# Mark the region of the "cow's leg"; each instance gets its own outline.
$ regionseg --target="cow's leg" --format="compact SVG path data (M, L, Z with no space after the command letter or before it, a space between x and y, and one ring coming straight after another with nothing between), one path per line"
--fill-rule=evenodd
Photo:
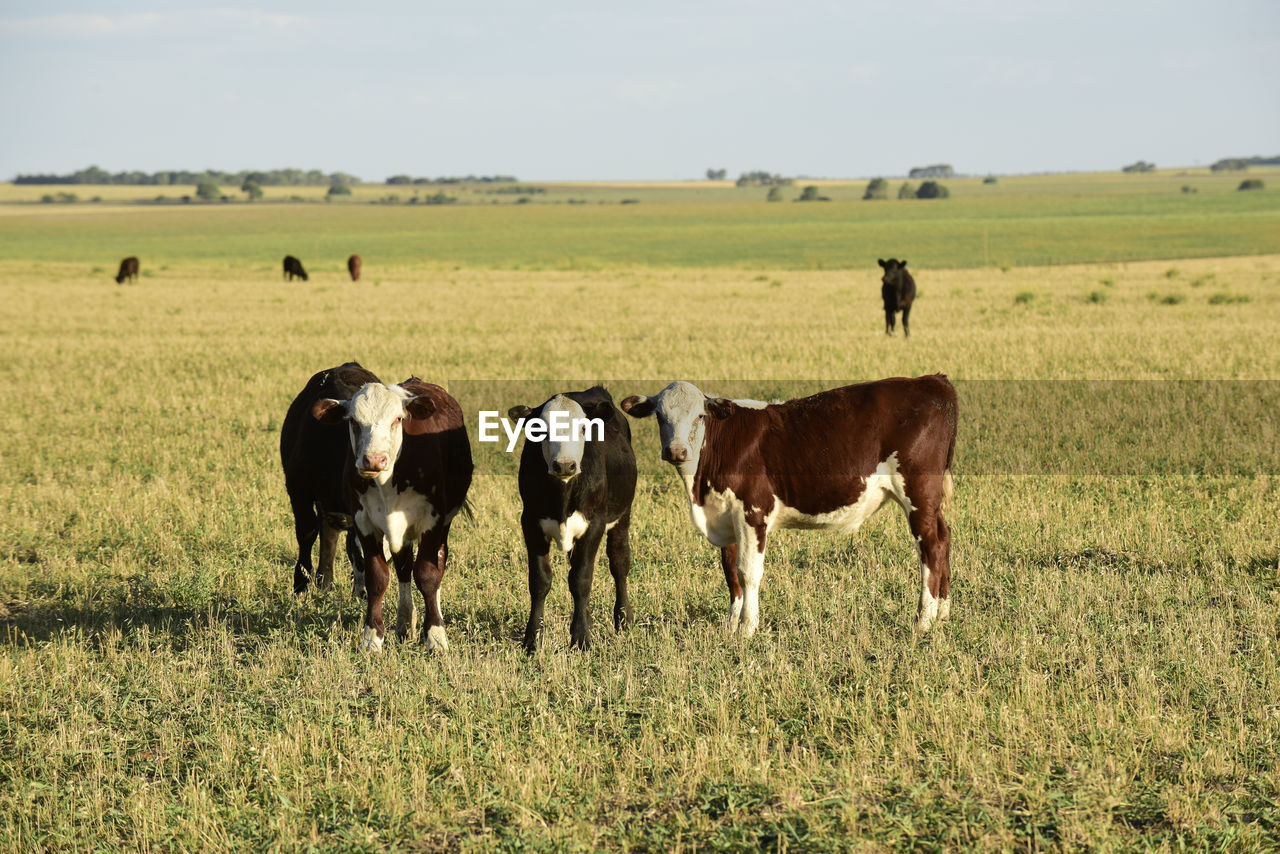
M366 571L367 599L366 616L363 630L362 645L365 650L376 652L381 650L385 633L382 615L383 597L389 584L390 570L383 554L381 538L376 535L366 535L361 537L361 546L366 556Z
M423 641L428 651L444 651L449 649L440 604L440 588L447 560L449 523L442 522L424 534L419 543L417 559L413 568L413 578L424 598L425 620L423 631Z
M949 614L949 563L950 533L942 512L944 475L915 475L905 485L910 530L917 544L921 568L921 592L915 624L916 631L926 632L937 619L943 618Z
M633 624L633 612L629 598L628 585L631 557L629 538L630 509L606 532L606 551L610 570L615 586L615 604L613 614L615 631L621 631Z
M571 623L571 647L585 651L590 646L590 595L597 552L603 535L603 522L592 522L585 533L578 539L569 554L570 565L569 586L574 605Z
M726 630L730 635L737 632L740 620L743 602L743 592L738 569L738 547L736 543L720 549L722 566L730 596L730 605L726 625Z
M351 569L353 588L353 596L358 599L366 596L364 564L364 558L357 533L353 530L347 530L346 550Z
M909 337L909 316L911 307L908 303L902 310L902 322L904 330L904 337Z
M414 552L411 546L407 545L393 557L398 583L397 623L396 632L397 640L401 642L417 634L417 616L413 592Z
M527 653L532 654L541 646L544 621L544 604L553 579L549 554L549 545L536 520L522 515L522 527L528 558L528 585L531 603L529 620L527 624L523 646Z
M320 531L320 520L313 502L309 499L291 497L291 505L295 523L295 534L298 547L298 554L294 571L294 591L295 595L305 592L313 575L312 548Z
M949 617L951 603L950 598L950 567L949 563L950 541L949 527L940 510L937 515L937 525L940 548L939 546L940 555L939 562L942 568L939 573L940 577L939 582L937 620L942 621Z
M763 524L753 524L751 520L741 520L737 527L738 571L743 593L741 614L738 626L738 633L745 638L751 637L757 629L759 621L758 607L759 587L762 580L767 533Z
M321 519L319 543L319 557L316 578L317 585L322 589L327 589L332 586L333 578L333 568L337 547L337 541L341 532L339 528L333 526L327 517L322 514Z
M885 310L886 324L885 331L886 335L890 335L893 333L895 326L895 311L888 309Z

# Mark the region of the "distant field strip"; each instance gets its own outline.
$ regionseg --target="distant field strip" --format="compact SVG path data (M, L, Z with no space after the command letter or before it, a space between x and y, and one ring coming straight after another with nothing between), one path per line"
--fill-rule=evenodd
M370 276L381 266L457 266L504 269L558 269L714 267L789 269L852 269L874 267L877 256L906 256L919 268L1040 265L1280 253L1280 192L1178 195L1009 195L906 202L765 203L760 201L549 204L376 205L343 203L132 206L8 205L0 219L0 261L111 263L126 254L138 254L146 264L185 262L224 263L237 268L275 265L288 252L310 264L340 263L353 250L364 256Z

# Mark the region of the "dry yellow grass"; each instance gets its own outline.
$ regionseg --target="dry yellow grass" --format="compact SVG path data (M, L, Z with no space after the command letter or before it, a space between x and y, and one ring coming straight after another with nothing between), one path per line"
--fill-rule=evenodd
M1016 476L956 470L953 620L923 639L910 634L916 571L903 519L886 510L854 538L787 532L770 552L761 599L762 632L748 643L726 642L720 628L726 598L713 551L692 531L675 478L659 467L652 424L633 424L643 471L633 522L635 630L618 638L599 621L590 653L569 653L563 561L548 606L547 650L530 661L518 649L527 606L515 484L486 448L473 491L477 519L456 527L443 601L452 649L441 657L393 641L377 659L356 651L359 611L346 582L296 601L291 597L292 534L275 445L286 404L313 371L354 357L389 380L413 374L475 391L482 380L608 381L615 394L654 390L669 378L797 384L944 371L956 379L1280 379L1280 256L1098 266L915 271L920 290L911 340L885 339L872 272L609 269L593 272L383 267L354 287L336 271L319 271L308 285L281 283L278 270L173 263L124 288L86 265L0 263L0 357L12 377L0 443L0 620L0 849L356 850L617 850L1262 849L1279 845L1280 541L1273 518L1280 487L1274 476ZM600 569L595 614L607 614L611 587Z

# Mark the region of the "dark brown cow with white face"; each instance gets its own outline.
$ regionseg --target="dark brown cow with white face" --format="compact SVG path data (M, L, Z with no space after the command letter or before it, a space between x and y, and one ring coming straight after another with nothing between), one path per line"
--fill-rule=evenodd
M921 563L922 583L915 628L922 632L949 614L949 531L942 509L952 490L951 466L957 429L957 401L954 388L943 375L916 378L895 378L832 389L806 398L775 404L710 397L688 382L673 382L653 397L632 396L621 401L621 409L636 417L658 415L663 459L675 466L686 488L693 523L722 553L722 563L731 597L727 629L749 637L758 627L758 595L768 534L777 528L832 529L853 533L890 498L905 510Z
M347 400L325 399L314 404L313 416L322 421L348 424L351 451L344 476L364 557L367 606L362 645L369 651L380 651L385 635L381 603L391 574L384 553L384 542L392 557L399 583L397 635L401 640L417 632L411 579L424 597L427 617L423 633L428 650L448 648L438 594L448 555L448 533L454 517L464 509L473 469L470 448L460 405L442 388L413 377L397 385L368 382Z

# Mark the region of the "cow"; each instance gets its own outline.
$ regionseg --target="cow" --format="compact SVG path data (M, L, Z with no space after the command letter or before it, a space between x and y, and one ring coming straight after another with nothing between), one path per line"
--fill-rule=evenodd
M291 255L286 255L283 260L283 271L284 275L289 281L293 281L294 277L300 277L304 282L308 280L308 276L299 259Z
M362 259L360 255L356 254L352 254L347 261L347 268L352 281L354 282L359 280L361 274L362 264Z
M130 256L121 260L118 273L114 280L119 284L123 284L126 280L133 281L139 274L139 259L135 256Z
M957 426L957 397L945 375L918 378L894 378L831 389L802 399L773 404L708 396L690 382L674 381L653 397L634 395L621 400L620 407L632 417L658 416L663 459L673 465L683 482L694 526L721 551L721 562L730 595L728 632L750 637L758 627L758 598L768 534L778 528L829 529L853 533L890 498L905 510L921 564L921 592L914 626L920 633L950 614L949 528L942 514L953 490L951 469Z
M508 410L511 419L538 418L554 427L553 419L563 415L566 425L574 419L594 419L600 426L568 431L568 439L551 433L539 442L527 437L520 461L518 480L522 503L521 528L528 557L528 574L531 608L523 645L531 655L541 646L545 600L552 582L550 547L569 553L569 586L574 605L570 628L571 647L586 650L590 644L590 593L598 548L603 538L616 593L613 614L615 632L630 626L633 616L627 586L630 564L629 529L637 472L628 420L617 413L610 393L599 385L584 391L557 394L536 408L520 405Z
M285 416L281 432L280 449L286 488L292 509L298 552L294 570L294 594L303 594L314 576L319 586L325 589L332 584L337 541L341 532L347 531L346 550L352 569L353 591L358 597L364 594L364 563L358 539L353 530L354 518L344 492L344 478L349 450L347 431L341 424L324 424L311 417L311 410L317 401L330 398L348 398L366 384L378 382L378 378L354 361L314 374L291 404ZM310 554L318 536L320 540L318 575L314 569Z
M902 314L902 323L905 337L909 337L909 314L916 295L916 286L913 278L906 268L907 260L899 261L891 258L887 261L878 258L878 262L884 271L882 278L882 297L886 321L886 335L892 335L895 327L895 314L900 310Z
M473 470L470 446L459 403L442 388L413 377L395 386L369 381L347 399L327 398L314 403L312 417L325 423L348 424L350 449L343 477L348 502L355 510L355 525L364 559L367 606L362 635L362 648L373 653L381 650L385 634L381 604L390 579L387 555L394 564L399 585L396 631L400 641L416 633L417 615L410 581L415 582L424 599L426 616L422 637L427 650L447 650L448 644L440 607L440 587L448 555L448 534L454 518L465 508Z

